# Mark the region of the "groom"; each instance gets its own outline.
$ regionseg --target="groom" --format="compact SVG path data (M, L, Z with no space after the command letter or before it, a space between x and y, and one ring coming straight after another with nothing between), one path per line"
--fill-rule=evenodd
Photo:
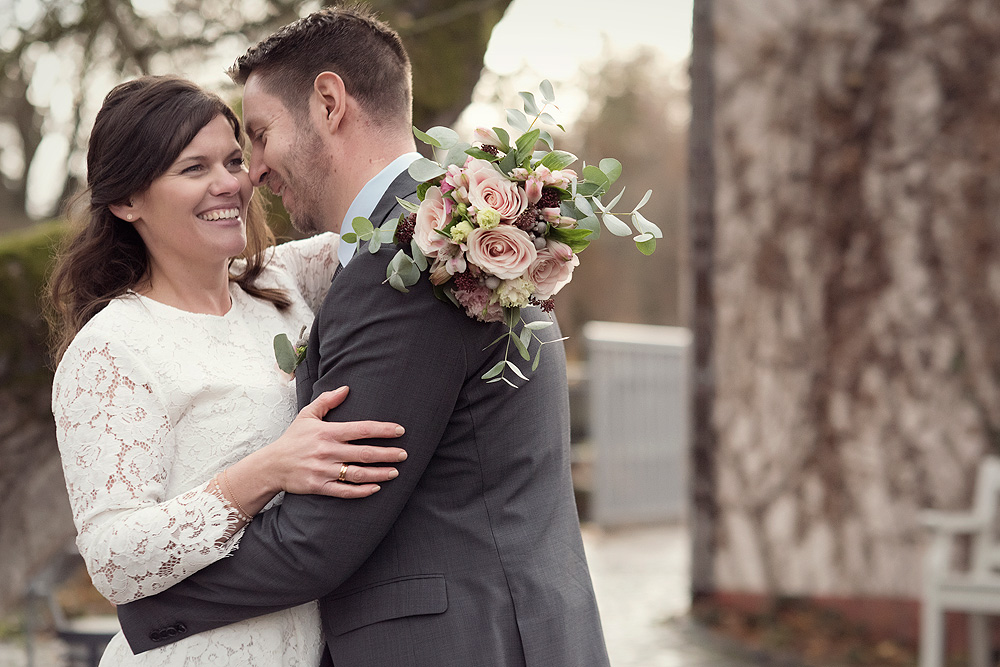
M407 431L398 444L409 452L397 479L366 500L347 502L332 497L287 495L281 506L258 516L247 528L236 552L158 595L119 607L121 624L134 651L142 652L196 633L319 598L330 661L340 667L602 667L608 663L574 503L569 469L568 408L564 355L558 342L547 346L540 367L520 390L479 379L504 356L503 345L490 346L506 326L475 321L453 305L437 300L425 276L404 295L383 282L395 247L371 254L364 248L352 258L347 250L311 332L306 362L297 370L300 405L324 391L348 384L351 395L326 419L341 421L374 419L402 423ZM410 63L398 35L363 9L325 9L282 29L247 52L230 71L235 81L245 85L244 115L252 146L251 178L280 195L298 227L308 231L349 229L354 216L367 216L377 225L396 219L401 211L395 197L416 200L416 183L405 170L416 156L411 130ZM558 337L555 326L539 331L548 341ZM535 309L525 309L526 320L544 316Z

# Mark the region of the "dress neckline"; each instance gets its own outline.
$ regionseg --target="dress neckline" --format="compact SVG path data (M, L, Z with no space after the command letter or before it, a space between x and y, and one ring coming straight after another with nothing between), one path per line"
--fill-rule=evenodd
M238 292L240 291L234 282L230 281L228 289L230 297L230 306L226 313L220 315L190 311L182 308L175 307L134 291L133 289L128 289L126 293L137 298L144 304L150 305L164 313L216 320L223 320L230 319L233 315L236 309L237 297Z

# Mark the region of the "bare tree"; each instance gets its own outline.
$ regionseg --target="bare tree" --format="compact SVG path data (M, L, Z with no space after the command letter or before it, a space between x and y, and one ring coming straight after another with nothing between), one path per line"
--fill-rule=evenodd
M6 12L0 23L0 140L0 180L1 230L30 223L28 204L29 172L39 155L39 147L46 136L59 137L66 145L68 169L46 169L47 188L58 195L48 209L31 211L36 218L54 215L81 178L89 126L108 88L118 81L141 74L174 72L187 75L204 67L205 61L219 60L222 69L251 43L308 11L315 4L306 0L267 0L257 3L223 0L208 3L195 0L167 0L156 13L146 13L127 0L41 0L34 15L20 17L18 12ZM413 57L415 84L415 122L420 126L452 123L468 102L482 67L482 60L493 25L500 19L510 0L377 0L371 3L392 25L397 26Z

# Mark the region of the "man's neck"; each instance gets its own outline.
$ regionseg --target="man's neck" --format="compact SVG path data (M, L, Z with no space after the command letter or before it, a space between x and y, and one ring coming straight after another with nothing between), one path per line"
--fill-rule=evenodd
M350 229L340 229L341 224L351 205L366 184L399 156L417 150L412 136L387 137L383 132L372 131L366 135L365 141L355 145L350 158L342 160L340 178L336 193L335 210L329 211L328 230L343 233Z

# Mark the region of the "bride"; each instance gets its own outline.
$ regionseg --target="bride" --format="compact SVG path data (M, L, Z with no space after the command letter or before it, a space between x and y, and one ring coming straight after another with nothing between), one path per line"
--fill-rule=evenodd
M337 264L337 236L327 234L270 248L272 241L243 162L243 136L238 119L219 97L175 77L143 77L112 89L97 117L88 148L88 207L80 229L59 258L49 286L57 362L52 401L61 456L78 535L77 542L96 588L116 605L154 594L237 549L242 529L258 511L280 501L282 491L363 499L398 474L391 466L357 466L347 462L394 463L406 458L401 448L349 445L359 437L396 437L403 432L399 425L376 422L327 423L321 417L347 397L347 387L324 394L297 415L294 382L275 365L272 340L280 332L295 340L323 298ZM217 629L134 657L120 632L110 643L101 665L319 665L324 643L315 602ZM185 633L179 623L166 632Z

